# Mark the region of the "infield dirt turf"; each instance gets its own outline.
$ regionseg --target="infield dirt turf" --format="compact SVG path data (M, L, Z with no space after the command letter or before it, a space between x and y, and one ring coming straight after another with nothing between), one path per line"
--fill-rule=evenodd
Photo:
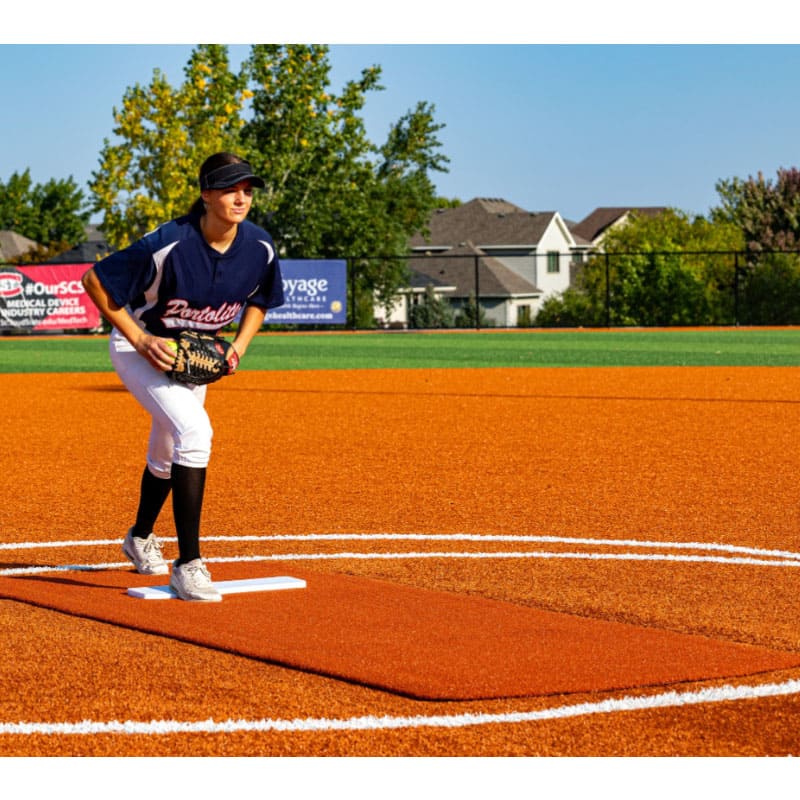
M469 637L454 608L491 600L499 631L492 658L505 662L502 614L556 612L566 621L599 622L584 660L602 674L617 640L598 631L611 622L637 632L643 647L677 635L679 659L655 680L632 673L626 684L477 699L422 699L310 666L180 640L176 633L138 630L129 613L152 602L128 598L120 587L142 583L121 561L119 541L132 520L149 420L112 373L3 375L0 387L6 422L0 463L5 480L0 526L0 624L0 724L126 720L306 720L512 713L731 685L783 684L800 678L800 624L797 612L798 373L790 368L517 369L242 372L211 387L207 401L216 432L203 521L204 548L213 576L298 575L324 586L370 586L380 629L393 624L375 598L430 592L432 612L419 618L423 638L436 623L436 596L451 604L439 617L444 635ZM797 755L798 695L450 728L426 726L387 729L144 734L1 733L1 755ZM48 608L69 580L89 596L92 581L113 589L95 607L58 611ZM384 674L427 671L386 645L369 651L369 661ZM767 654L758 666L734 655L723 670L710 671L703 659L710 646ZM169 508L157 527L169 558L176 556ZM310 615L282 627L285 637L312 635ZM92 573L42 571L42 567L111 564ZM779 554L735 561L731 547ZM289 601L266 594L246 602L264 608ZM459 666L467 687L475 667L466 655ZM504 536L552 537L551 541L503 541ZM111 606L125 608L124 618L105 619ZM664 554L699 557L695 560L655 559ZM21 585L36 588L15 599ZM572 659L555 666L569 673Z

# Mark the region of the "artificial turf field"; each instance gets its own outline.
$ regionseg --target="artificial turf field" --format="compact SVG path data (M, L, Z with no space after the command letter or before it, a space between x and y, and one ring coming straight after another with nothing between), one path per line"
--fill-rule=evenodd
M572 367L679 366L796 366L800 357L800 328L719 328L711 329L654 329L485 331L268 333L256 336L241 369L264 370L303 370L393 368ZM0 338L0 372L109 371L106 336L84 336L64 337L26 336Z
M278 599L287 639L282 650L236 651L259 633L240 625L238 645L201 640L209 624L167 631L151 610L146 624L131 618L123 584L138 580L120 558L118 542L130 519L147 433L146 419L108 368L105 337L0 339L0 399L7 414L1 466L8 479L0 515L2 652L0 714L0 752L6 755L581 756L797 756L800 632L796 609L799 554L796 492L799 330L717 330L339 334L268 334L258 337L237 375L211 388L208 403L217 431L203 527L212 575L300 574L309 581L311 605L297 595ZM562 664L559 672L585 682L539 692L531 681L501 697L473 687L477 661L438 658L437 653L469 636L470 619L492 619L497 639L483 650L524 663L523 635L536 637L548 615L582 624L569 643L582 655ZM324 663L299 647L319 637L325 598L359 595L369 599L338 621L339 661L328 624ZM645 644L628 653L627 681L601 682L623 637L607 637L615 625ZM441 675L457 699L406 691ZM225 600L226 626L236 626L237 605ZM169 514L159 532L171 553ZM134 668L147 677L133 686L126 678ZM397 635L357 637L366 630L393 632ZM472 601L492 606L483 618ZM492 676L491 657L479 667Z

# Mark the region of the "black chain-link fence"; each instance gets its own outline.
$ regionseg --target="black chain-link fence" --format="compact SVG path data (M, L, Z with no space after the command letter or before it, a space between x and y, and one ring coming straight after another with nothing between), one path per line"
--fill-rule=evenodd
M347 265L347 327L353 329L434 329L438 328L627 327L800 325L800 251L667 251L576 254L555 252L533 253L506 248L489 253L413 253L403 257L343 258ZM13 295L20 290L9 270L7 281L0 286L4 302L19 302ZM269 328L329 329L342 325L284 325Z
M566 254L449 254L415 255L405 258L348 259L350 306L347 323L352 327L392 329L546 327L584 327L755 326L800 324L800 251L660 251L593 254L580 261ZM390 261L392 267L405 266L407 279L403 287L383 298L370 286Z

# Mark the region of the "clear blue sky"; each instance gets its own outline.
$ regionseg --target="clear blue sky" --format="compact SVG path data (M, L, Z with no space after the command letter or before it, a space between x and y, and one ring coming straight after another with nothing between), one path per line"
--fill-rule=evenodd
M800 45L476 44L440 44L332 45L330 57L333 90L371 64L382 66L384 91L371 94L363 113L371 139L381 144L391 124L422 99L435 105L437 120L446 125L440 135L450 172L434 177L440 194L465 200L480 196L502 197L531 211L554 210L577 222L598 206L667 205L703 215L719 201L714 185L719 179L758 173L773 178L778 168L800 165ZM119 106L126 87L149 81L156 67L177 85L193 45L0 44L0 95L3 112L0 128L0 181L29 167L35 182L72 177L85 189L105 138L112 135L112 107ZM249 45L230 46L234 67L249 52Z

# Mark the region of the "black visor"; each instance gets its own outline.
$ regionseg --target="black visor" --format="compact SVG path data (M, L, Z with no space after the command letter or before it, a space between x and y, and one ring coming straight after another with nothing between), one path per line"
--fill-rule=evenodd
M252 186L259 188L265 188L264 180L253 174L251 166L246 160L238 163L227 164L210 171L206 175L201 175L199 181L201 190L222 189L233 186L242 181L249 181Z

